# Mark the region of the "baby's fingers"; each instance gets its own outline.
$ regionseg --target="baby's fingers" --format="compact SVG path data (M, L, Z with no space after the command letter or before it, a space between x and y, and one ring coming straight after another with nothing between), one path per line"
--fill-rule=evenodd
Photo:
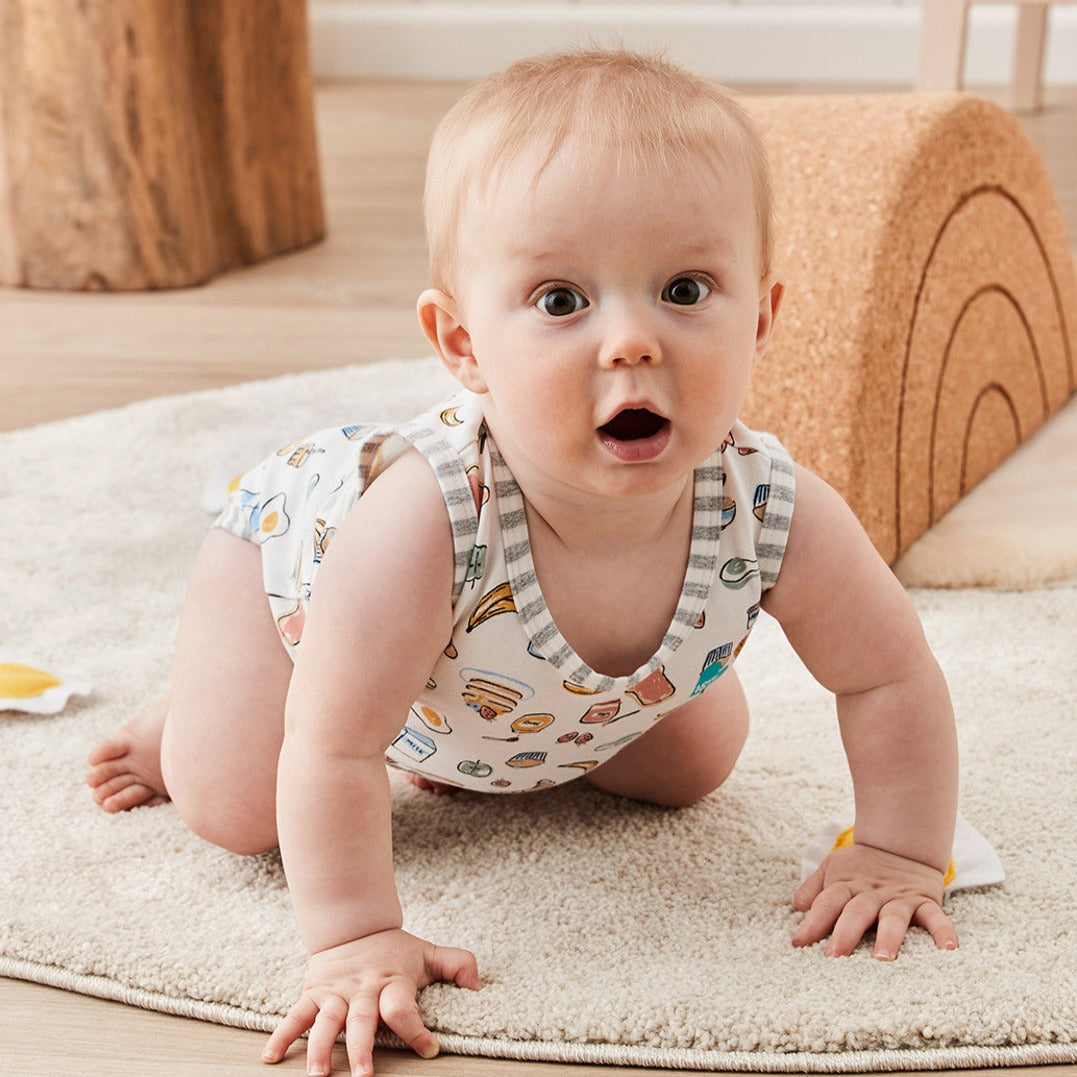
M284 1056L291 1044L313 1025L318 1014L318 1004L311 998L304 995L288 1012L272 1033L262 1053L263 1060L268 1063L278 1063Z
M804 919L793 937L793 945L800 947L813 945L828 935L852 897L852 891L847 885L839 884L827 888L818 893L807 908ZM801 900L802 887L796 896L797 900Z
M423 1058L433 1058L439 1053L438 1039L426 1028L419 1013L414 984L403 978L397 978L390 981L382 991L379 1003L382 1021L407 1045Z
M830 957L848 956L853 952L868 930L874 925L888 906L880 906L879 898L872 892L865 892L856 895L845 904L833 927L829 944L825 954ZM900 937L904 937L910 913L906 913L900 928ZM893 911L896 916L902 916L900 906L895 905Z
M463 949L438 946L431 946L425 956L427 973L433 980L453 983L457 986L479 991L481 984L478 973L477 961L473 953Z
M356 995L351 1001L347 1018L346 1031L347 1054L350 1072L355 1077L368 1077L373 1074L373 1052L375 1036L379 1019L378 1000L370 995Z
M879 911L873 955L877 960L890 961L895 960L901 945L907 933L912 917L914 909L908 902L890 902Z
M349 1008L348 1004L342 997L334 995L323 999L317 1016L308 1036L307 1055L307 1073L316 1077L323 1077L331 1072L333 1047L347 1019Z
M918 926L928 931L938 948L946 950L956 950L959 946L958 937L952 924L940 905L932 901L925 901L917 909L911 921Z

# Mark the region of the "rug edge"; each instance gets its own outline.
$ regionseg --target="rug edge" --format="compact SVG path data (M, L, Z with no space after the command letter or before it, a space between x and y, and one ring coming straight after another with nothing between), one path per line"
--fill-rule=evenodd
M1031 1044L988 1047L975 1046L817 1053L740 1052L700 1051L684 1048L655 1048L619 1044L505 1040L437 1033L444 1054L526 1061L639 1067L693 1071L756 1073L851 1073L975 1069L1077 1063L1077 1044ZM269 1032L275 1028L280 1015L264 1014L222 1003L212 1003L135 988L101 976L75 973L58 967L0 955L0 975L170 1015L185 1017L250 1031ZM379 1034L377 1046L401 1049L402 1043L391 1034Z

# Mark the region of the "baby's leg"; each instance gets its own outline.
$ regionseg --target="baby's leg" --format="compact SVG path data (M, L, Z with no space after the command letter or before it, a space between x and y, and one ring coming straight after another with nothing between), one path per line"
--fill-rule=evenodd
M635 799L672 807L689 806L717 788L731 772L746 739L748 728L748 706L735 671L729 670L703 694L689 701L590 773L587 779L603 790Z
M284 705L293 665L280 641L263 588L259 547L217 528L208 535L194 567L181 617L173 658L171 690L159 724L137 720L114 738L133 737L135 728L145 735L135 752L152 752L154 736L158 737L162 788L171 797L188 826L203 838L236 852L255 853L276 845L275 806L276 767L283 737ZM107 741L91 754L91 761L107 745Z

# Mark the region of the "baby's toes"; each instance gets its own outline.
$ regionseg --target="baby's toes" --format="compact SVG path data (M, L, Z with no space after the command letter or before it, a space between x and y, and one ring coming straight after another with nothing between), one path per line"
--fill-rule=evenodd
M135 779L131 772L130 762L125 758L121 757L106 760L90 767L86 774L86 783L92 788L97 789L119 779L127 779L120 784L126 784Z
M114 813L126 811L138 806L153 803L162 803L164 799L147 786L137 781L133 781L117 791L98 800L100 806L105 812ZM98 799L96 791L94 799Z
M103 806L105 801L121 793L130 787L141 785L136 776L125 770L125 771L110 777L106 775L99 775L97 781L90 781L88 775L88 782L93 790L93 798L98 804Z
M131 751L131 741L129 736L123 733L108 738L95 745L88 754L87 761L92 768L108 762L121 759Z

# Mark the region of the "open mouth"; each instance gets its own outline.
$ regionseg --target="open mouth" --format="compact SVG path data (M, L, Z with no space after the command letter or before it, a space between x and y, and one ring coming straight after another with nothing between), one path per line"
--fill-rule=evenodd
M600 432L616 441L628 442L645 440L656 436L669 424L667 419L645 408L629 408L621 411L609 422L600 427Z

